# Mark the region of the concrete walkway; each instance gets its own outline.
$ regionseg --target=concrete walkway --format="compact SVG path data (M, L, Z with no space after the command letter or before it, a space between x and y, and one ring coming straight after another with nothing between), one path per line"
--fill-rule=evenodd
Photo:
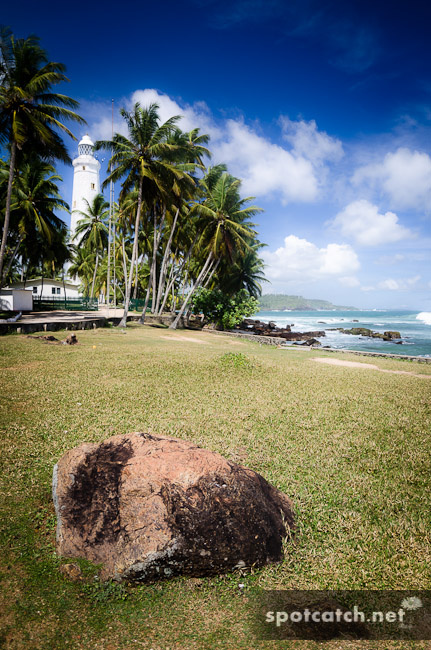
M19 320L13 323L0 323L0 334L15 333L31 333L39 331L54 331L66 329L68 330L89 329L105 326L107 321L106 317L94 311L73 311L59 310L57 311L35 312L24 313Z
M97 311L70 311L62 310L39 312L30 312L23 314L19 320L12 323L4 322L0 322L0 334L17 333L32 333L42 331L72 330L93 329L106 326L108 321L116 325L118 325L123 315L123 309L108 308L103 306ZM175 315L167 314L158 317L147 313L146 320L146 324L151 325L170 325ZM127 322L140 320L141 314L134 312L128 313ZM185 324L182 318L178 327L184 328Z

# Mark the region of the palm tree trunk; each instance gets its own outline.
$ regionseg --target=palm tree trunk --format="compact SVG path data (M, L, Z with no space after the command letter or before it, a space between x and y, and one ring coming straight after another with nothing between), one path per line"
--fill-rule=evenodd
M159 283L158 287L157 298L155 309L155 314L160 314L159 309L161 298L162 290L165 283L167 266L167 261L170 253L173 236L175 230L178 217L179 213L179 207L177 210L166 247L160 271Z
M178 248L176 248L173 257L173 261L171 265L171 269L169 275L164 292L164 296L160 309L159 314L163 313L171 288L174 289L174 283L171 281L174 276L175 270L175 265L174 260L176 259L177 255Z
M91 292L90 299L91 301L93 298L94 292L94 288L97 271L99 255L97 250L96 254L95 267L93 275Z
M157 259L156 261L157 251L157 213L154 209L153 218L154 223L153 232L153 252L151 270L151 276L152 290L153 296L152 301L151 312L154 313L155 303L156 274L156 267Z
M170 326L171 329L176 329L181 318L185 310L190 299L195 291L200 285L203 281L208 271L208 268L213 258L213 253L211 250L206 261L196 281L191 290L186 297L180 310L177 316L173 322Z
M142 313L139 322L144 325L146 312L148 306L150 293L152 284L152 270L150 270L150 273L148 278L148 282L146 294L145 301Z
M219 258L216 262L211 271L208 277L203 286L203 288L206 288L210 282L214 274L218 267L221 260L221 258Z
M15 141L12 141L8 184L6 200L5 216L0 251L0 289L3 285L3 275L2 273L4 262L5 253L9 227L10 217L11 200L13 179L15 170L16 150L17 146Z
M109 212L109 218L108 241L108 266L107 271L106 294L106 303L108 311L108 315L109 317L110 295L110 274L111 266L110 268L111 262L111 231L112 209L112 203L110 203ZM111 199L111 193L110 196Z
M66 290L65 281L65 274L64 269L63 267L63 272L62 277L64 293L65 308L66 310L67 304Z
M153 256L153 296L151 312L154 314L155 312L156 294L157 276L157 253L161 238L162 234L163 226L165 221L166 215L166 207L164 204L163 209L162 216L158 229L157 226L157 214L155 210L154 215L154 233Z
M116 229L115 222L114 220L113 229L113 293L114 293L113 297L114 309L116 309Z
M13 262L17 254L19 247L24 239L24 235L20 235L18 242L9 261L8 262L7 266L3 274L2 283L2 287L6 280L7 276L9 272ZM21 270L21 272L21 282L23 274Z
M137 298L138 280L138 260L136 260L135 265L135 284L134 288L133 299L136 300Z
M142 177L139 184L138 204L135 223L134 241L133 244L132 257L129 277L127 283L125 295L123 316L119 323L119 327L126 327L127 323L127 317L129 308L133 273L134 263L137 258L138 239L140 218L142 203Z
M154 210L154 227L153 250L152 262L151 267L145 302L139 323L144 324L146 312L148 306L150 293L153 287L152 313L154 313L155 294L154 289L156 285L156 258L158 246L160 242L163 226L165 218L166 208L165 209L159 227L159 232L157 235L157 224L156 213Z
M122 253L123 269L123 273L125 281L125 285L127 282L127 268L126 255L124 237L122 240ZM124 292L122 292L123 294L124 296Z
M166 296L173 287L177 279L183 272L188 262L195 245L199 236L199 232L195 237L181 265L171 280L166 290ZM164 307L164 303L163 305L162 309Z

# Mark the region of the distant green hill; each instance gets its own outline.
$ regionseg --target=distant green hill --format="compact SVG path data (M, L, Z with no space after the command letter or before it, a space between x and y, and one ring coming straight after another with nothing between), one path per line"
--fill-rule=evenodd
M259 300L261 311L284 310L299 310L303 311L314 310L325 310L354 311L358 309L351 306L341 306L335 305L328 301L315 299L307 299L301 296L277 294L267 294L261 296Z

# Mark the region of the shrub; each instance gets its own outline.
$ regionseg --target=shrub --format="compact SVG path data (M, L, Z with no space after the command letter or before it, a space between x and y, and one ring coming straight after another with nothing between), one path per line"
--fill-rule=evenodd
M259 304L258 300L254 298L244 289L232 296L228 296L218 289L211 290L205 289L201 289L196 295L193 300L192 308L194 313L203 313L207 320L225 329L232 329L241 322L245 318L255 313L259 308Z

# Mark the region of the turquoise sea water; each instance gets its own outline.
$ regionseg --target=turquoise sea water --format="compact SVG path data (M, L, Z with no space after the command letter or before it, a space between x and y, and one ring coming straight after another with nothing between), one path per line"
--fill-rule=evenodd
M290 324L292 331L304 331L325 330L326 336L319 339L322 344L333 348L359 350L395 354L403 356L408 355L431 357L431 312L380 310L371 311L262 311L252 317L266 322L271 321L282 327ZM379 339L375 339L343 334L337 331L327 331L338 326L347 329L354 327L364 327L379 332L390 330L399 331L402 337L403 344L399 345Z

